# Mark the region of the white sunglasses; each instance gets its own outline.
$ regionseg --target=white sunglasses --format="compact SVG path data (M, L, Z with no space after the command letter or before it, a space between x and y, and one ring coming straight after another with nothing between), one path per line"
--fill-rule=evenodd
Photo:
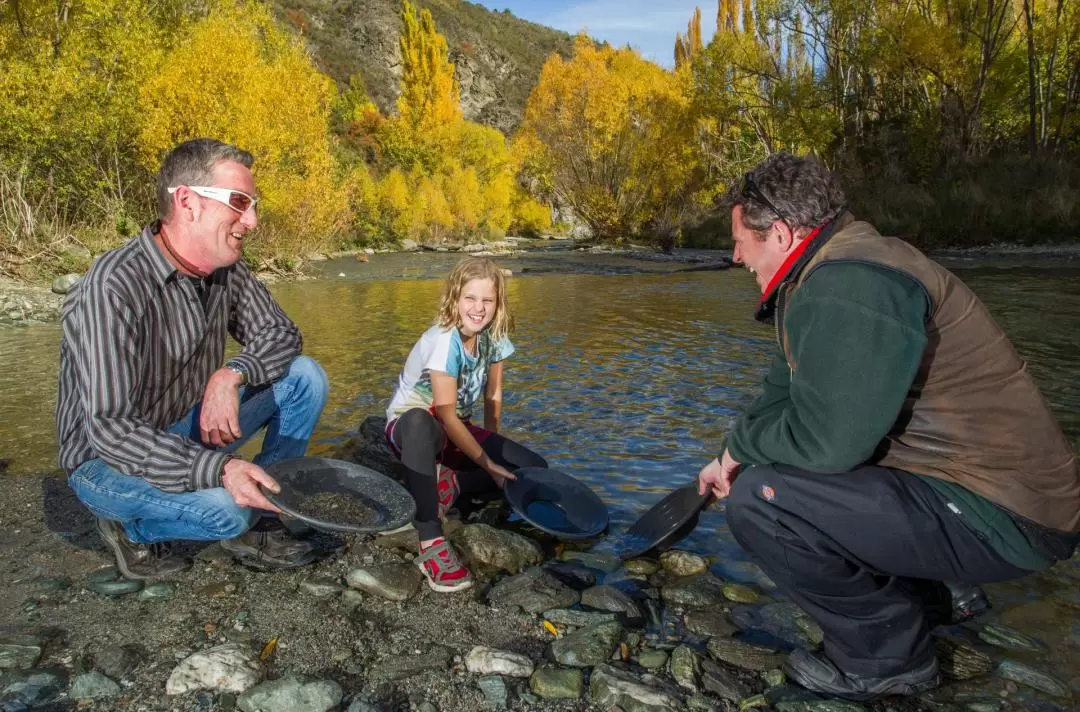
M201 186L187 186L191 191L200 196L214 200L226 205L237 212L242 214L250 208L254 209L258 202L257 198L238 190L225 188ZM180 186L167 188L168 194L173 194Z

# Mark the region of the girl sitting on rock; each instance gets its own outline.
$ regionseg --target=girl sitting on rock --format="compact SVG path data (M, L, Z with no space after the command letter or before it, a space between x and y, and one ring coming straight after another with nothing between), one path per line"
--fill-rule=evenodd
M417 563L433 591L448 592L464 589L472 585L472 576L442 533L441 522L459 495L498 491L519 467L547 467L543 457L497 433L501 414L504 360L515 351L508 337L514 323L507 304L505 279L501 270L489 259L469 257L459 262L451 271L443 291L435 324L425 331L413 347L400 374L398 384L387 411L386 440L406 469L406 484L417 504L414 524L420 539ZM471 423L472 409L482 392L484 399L484 428Z

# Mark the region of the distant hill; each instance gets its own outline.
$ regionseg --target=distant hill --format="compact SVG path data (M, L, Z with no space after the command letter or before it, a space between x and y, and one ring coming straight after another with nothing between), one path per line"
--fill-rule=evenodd
M572 35L520 19L505 11L499 13L463 0L416 0L416 5L431 11L438 30L445 36L460 85L462 110L468 119L512 133L521 120L527 96L537 81L544 62L555 51L568 58L572 51ZM360 73L371 97L385 114L394 109L401 69L398 41L402 29L400 0L270 0L277 17L304 35L319 68L345 88L352 74Z

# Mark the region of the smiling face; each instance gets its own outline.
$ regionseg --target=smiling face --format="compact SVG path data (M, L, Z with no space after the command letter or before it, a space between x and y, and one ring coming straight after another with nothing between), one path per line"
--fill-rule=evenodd
M457 303L459 323L459 329L464 337L470 338L481 331L490 324L495 315L497 301L497 291L493 280L488 278L470 280L463 286Z
M189 200L198 204L199 209L192 212L194 219L191 232L199 253L195 264L209 272L235 263L242 258L242 244L247 233L257 227L259 222L253 205L242 213L219 201L189 193ZM250 169L243 165L232 161L222 161L214 167L212 186L242 191L249 195L255 195L255 183Z
M742 221L742 205L735 205L732 210L732 236L734 244L733 259L735 263L742 264L754 275L760 290L764 293L768 285L789 254L794 241L787 238L775 222L769 229L764 240L760 239L760 233L750 229Z

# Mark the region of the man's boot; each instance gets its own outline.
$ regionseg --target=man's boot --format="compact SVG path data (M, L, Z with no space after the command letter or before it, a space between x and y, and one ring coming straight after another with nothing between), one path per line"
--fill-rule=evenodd
M140 580L168 577L191 567L193 562L188 558L173 554L168 546L160 544L145 545L133 543L127 535L121 522L113 520L97 518L97 528L102 538L115 555L117 566L125 578Z
M957 624L979 617L991 609L991 605L983 589L979 585L955 582L944 582L951 596L951 610L950 623Z
M846 673L838 668L823 652L811 652L801 648L793 650L784 666L784 671L790 679L808 690L824 695L858 701L869 701L880 697L897 695L904 696L915 695L938 686L941 680L937 659L932 657L926 663L905 672L882 677L865 677Z
M291 538L281 531L262 531L250 530L241 536L220 542L222 548L229 552L241 563L254 568L271 569L298 567L312 563L316 557L314 547L307 542Z

